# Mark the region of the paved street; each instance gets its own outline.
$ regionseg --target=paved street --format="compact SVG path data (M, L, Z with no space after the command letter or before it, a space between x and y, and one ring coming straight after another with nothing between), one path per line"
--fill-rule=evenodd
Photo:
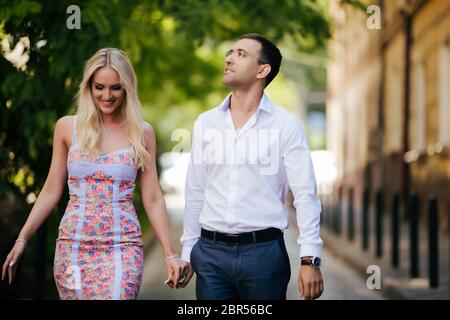
M325 291L320 299L324 300L365 299L383 299L383 296L376 290L369 290L366 285L366 280L363 275L356 272L341 261L325 248L322 255L323 265L322 271L325 283ZM164 299L195 299L195 275L191 280L188 286L184 289L172 290L163 283L167 276L164 263L164 256L159 243L155 245L146 252L143 279L140 295L140 299L149 299L153 300ZM290 256L292 273L287 295L288 300L295 300L300 299L298 292L297 282L298 266L298 247L296 243L297 232L294 218L285 234L285 239L289 256ZM170 215L174 239L180 253L179 237L182 231L182 219L184 203L182 197L178 197L170 195L166 197L166 201Z

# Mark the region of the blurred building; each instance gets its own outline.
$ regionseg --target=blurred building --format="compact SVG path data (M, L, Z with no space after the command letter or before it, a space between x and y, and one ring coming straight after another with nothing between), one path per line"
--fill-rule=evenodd
M392 195L398 193L403 210L412 192L419 194L421 223L426 214L427 200L437 197L439 212L439 229L448 231L448 214L450 198L450 163L449 158L450 128L450 1L428 0L400 0L370 1L380 9L381 29L373 29L376 11L368 13L350 6L341 6L339 1L330 1L330 12L333 22L333 33L329 48L331 62L328 68L327 139L328 148L336 155L337 179L330 203L342 205L344 212L352 201L356 212L362 212L364 190L368 192L372 208L376 192L380 190L384 198L384 213L390 212ZM405 209L402 217L408 218L408 213Z

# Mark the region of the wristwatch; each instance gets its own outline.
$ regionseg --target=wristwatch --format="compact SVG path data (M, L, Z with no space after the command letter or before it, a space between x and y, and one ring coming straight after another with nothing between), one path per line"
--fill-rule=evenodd
M317 257L309 257L307 258L302 258L301 261L301 265L310 265L312 268L317 270L320 269L321 263L321 259Z

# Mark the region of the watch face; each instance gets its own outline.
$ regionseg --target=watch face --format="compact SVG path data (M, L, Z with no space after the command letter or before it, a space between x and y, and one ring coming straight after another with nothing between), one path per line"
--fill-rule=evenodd
M313 267L318 268L316 269L320 268L321 263L321 259L317 257L315 257L312 261L312 263Z

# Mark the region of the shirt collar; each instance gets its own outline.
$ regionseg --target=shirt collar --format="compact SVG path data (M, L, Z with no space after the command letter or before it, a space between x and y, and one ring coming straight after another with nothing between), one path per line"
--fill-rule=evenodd
M260 109L270 114L271 112L272 114L272 104L269 98L263 92L263 95L258 106L257 111ZM222 102L219 107L224 112L228 110L229 108L230 101L231 97L232 94L230 93Z

